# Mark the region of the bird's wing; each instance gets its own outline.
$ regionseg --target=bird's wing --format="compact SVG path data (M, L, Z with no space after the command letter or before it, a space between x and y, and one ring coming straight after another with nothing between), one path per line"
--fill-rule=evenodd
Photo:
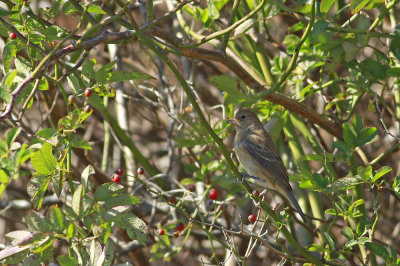
M290 189L288 173L279 155L270 150L265 144L262 140L255 136L247 138L245 147L247 148L248 153L252 155L256 162L262 166L268 174L273 176L275 182L278 182L282 187L286 189Z

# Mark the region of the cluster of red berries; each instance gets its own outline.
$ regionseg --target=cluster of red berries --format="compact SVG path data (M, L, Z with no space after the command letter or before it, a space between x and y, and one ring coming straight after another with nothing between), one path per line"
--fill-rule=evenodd
M180 233L179 232L183 230L184 230L185 226L183 223L177 223L175 227L176 230L177 231L172 234L175 237L179 237ZM165 230L162 228L161 228L157 230L157 232L159 235L163 235L165 234Z
M92 95L92 89L89 88L84 91L84 95L87 99L88 98ZM75 103L75 96L73 95L69 95L68 99L68 103L71 104ZM84 112L89 113L93 110L92 109L91 105L87 104L84 108Z
M118 168L112 176L112 181L115 183L120 183L121 179L121 175L123 174L123 169L120 168L119 170Z

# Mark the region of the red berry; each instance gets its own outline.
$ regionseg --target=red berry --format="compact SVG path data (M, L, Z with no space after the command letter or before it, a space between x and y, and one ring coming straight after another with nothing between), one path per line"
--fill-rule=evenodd
M115 173L115 174L112 175L112 181L115 183L119 183L121 180L120 175L119 175Z
M160 235L164 235L165 233L164 229L158 229L158 234Z
M213 188L213 189L210 190L209 194L209 198L212 200L216 200L218 196L218 192L217 190Z
M124 170L121 168L117 169L115 172L116 174L121 176L123 174Z
M168 200L170 202L168 203L175 204L176 202L176 198L173 194L172 196L170 196Z
M251 213L248 217L248 220L252 223L254 223L256 221L256 217L252 214Z
M15 32L11 32L9 35L10 38L12 39L16 39L17 36Z
M86 105L84 108L84 112L89 113L92 111L92 107L90 105Z
M178 231L182 231L184 228L184 224L180 223L179 222L176 226L176 230Z
M219 210L221 210L221 212L224 208L225 206L226 205L223 204L219 205Z
M196 186L194 184L190 184L188 187L188 189L190 192L194 192L196 190Z
M84 93L85 97L88 98L92 95L92 89L89 88L85 90Z
M68 103L71 104L73 104L75 101L75 96L73 95L69 95L68 99Z
M179 237L179 232L174 232L173 235L176 239L177 238Z
M145 168L139 167L137 171L137 172L139 175L143 175L144 173L144 169Z

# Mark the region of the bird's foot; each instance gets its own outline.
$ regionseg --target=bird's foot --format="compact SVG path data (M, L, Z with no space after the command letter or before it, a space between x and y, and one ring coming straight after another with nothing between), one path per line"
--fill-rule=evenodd
M245 182L246 174L241 172L240 173L242 178L241 179L240 181L239 178L236 178L236 180L239 184L243 184Z
M240 172L241 175L243 179L242 179L242 183L245 181L243 181L245 178L249 178L257 180L261 180L261 178L254 176L244 173Z

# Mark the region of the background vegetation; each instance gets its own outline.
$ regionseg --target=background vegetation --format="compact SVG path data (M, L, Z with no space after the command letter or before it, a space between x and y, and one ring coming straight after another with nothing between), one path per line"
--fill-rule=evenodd
M361 0L283 1L279 0L141 1L69 1L3 0L0 4L1 85L0 194L0 261L4 264L38 265L53 262L63 265L107 265L126 262L136 265L261 265L298 263L359 265L400 264L400 217L399 136L400 95L399 86L400 66L399 1ZM247 183L240 184L236 160L232 154L233 130L225 122L239 106L253 107L268 128L287 167L298 199L309 220L307 224L302 223L293 210L274 193L267 193L263 202Z

